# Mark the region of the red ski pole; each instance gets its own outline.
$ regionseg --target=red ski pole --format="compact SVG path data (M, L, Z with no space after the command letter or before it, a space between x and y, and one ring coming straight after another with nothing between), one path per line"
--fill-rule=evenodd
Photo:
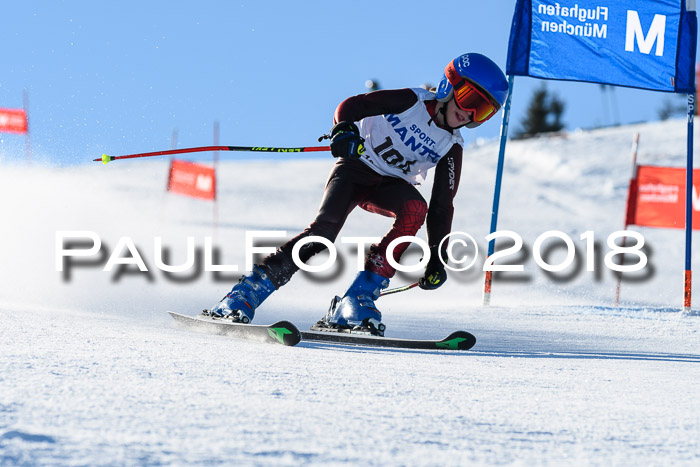
M118 156L110 156L103 154L101 158L93 159L93 161L102 161L104 165L112 161L116 160L147 157L176 154L199 152L218 151L260 152L291 153L329 151L331 147L327 146L304 147L292 148L262 147L234 146L207 146L203 147L199 147L168 150L145 153L141 153Z

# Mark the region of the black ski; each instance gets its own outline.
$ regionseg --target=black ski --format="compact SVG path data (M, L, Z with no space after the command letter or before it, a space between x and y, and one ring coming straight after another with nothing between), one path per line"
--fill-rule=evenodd
M449 350L469 350L476 344L476 337L465 331L455 331L448 336L441 340L423 340L381 337L369 335L336 331L301 331L302 340L317 341L339 344L385 347L412 349Z
M194 317L184 315L169 311L167 312L179 323L193 329L197 329L242 339L293 346L299 343L301 339L301 333L293 324L287 321L280 321L270 325L258 325L235 323L229 320L219 319L201 315Z

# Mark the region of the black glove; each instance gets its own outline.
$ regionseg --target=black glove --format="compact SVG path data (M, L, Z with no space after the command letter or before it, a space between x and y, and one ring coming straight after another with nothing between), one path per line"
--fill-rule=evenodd
M431 254L430 259L428 262L424 276L419 281L419 287L425 290L433 290L438 288L443 285L447 278L447 274L443 263L440 259L440 252L438 251L438 247L435 246L430 248ZM443 259L447 262L446 258Z
M352 159L359 159L365 153L364 140L359 134L359 130L353 122L344 121L338 123L332 127L330 134L330 144L331 152L334 157L342 157Z

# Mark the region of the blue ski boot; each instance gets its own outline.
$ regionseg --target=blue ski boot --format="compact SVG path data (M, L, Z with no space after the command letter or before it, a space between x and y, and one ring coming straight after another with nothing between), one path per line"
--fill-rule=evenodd
M255 265L250 275L241 277L239 281L225 297L221 301L205 314L214 317L231 319L235 322L247 324L253 320L255 310L270 294L276 290L273 284L263 270L259 266Z
M370 271L361 271L357 276L346 292L342 299L337 296L332 300L331 305L326 315L312 327L313 330L368 333L373 335L384 336L385 326L381 321L381 312L377 309L374 301L379 297L381 290L387 287L389 283L388 279Z

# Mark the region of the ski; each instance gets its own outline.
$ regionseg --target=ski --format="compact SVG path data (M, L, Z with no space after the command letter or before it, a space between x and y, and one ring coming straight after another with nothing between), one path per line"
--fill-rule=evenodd
M469 350L476 344L476 337L465 331L456 331L440 340L394 338L339 331L306 331L300 332L290 321L280 321L270 325L259 325L235 323L224 319L219 319L201 315L192 317L169 311L167 312L179 323L189 328L233 337L241 339L294 346L302 340L339 344L410 349L445 350Z
M235 323L231 321L223 319L219 319L201 315L193 317L184 315L170 311L167 312L179 323L191 329L196 329L237 338L241 339L280 344L288 346L293 346L299 343L301 339L301 333L293 324L287 321L280 321L270 325L258 325Z
M455 331L448 336L441 340L434 340L412 339L379 337L370 335L347 332L331 331L301 331L302 340L316 341L334 344L341 344L412 349L449 350L469 350L475 345L476 339L474 335L465 331Z

